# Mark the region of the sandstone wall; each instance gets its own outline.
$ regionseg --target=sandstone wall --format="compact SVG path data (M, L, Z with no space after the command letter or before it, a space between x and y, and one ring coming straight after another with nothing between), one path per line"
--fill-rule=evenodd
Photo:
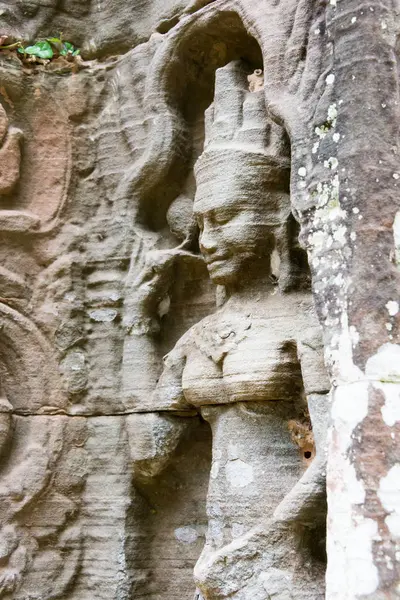
M142 0L138 1L0 0L0 455L0 599L128 600L133 599L338 600L398 598L399 594L398 515L398 283L397 18L392 5L284 0ZM14 45L60 36L81 50L78 57L31 60ZM328 467L328 542L326 547L327 496L324 483Z

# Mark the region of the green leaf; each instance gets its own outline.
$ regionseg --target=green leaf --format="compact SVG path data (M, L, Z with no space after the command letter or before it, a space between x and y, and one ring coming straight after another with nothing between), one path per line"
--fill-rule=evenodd
M74 50L75 52L75 47L69 42L64 42L60 51L61 56L65 56L69 54L73 54Z
M19 47L17 51L20 53L25 54L25 49L21 47Z
M47 41L54 44L61 44L62 42L63 41L59 38L55 37L50 37L52 38L47 38L46 41Z
M37 56L43 59L51 59L54 54L52 49L48 41L40 41L31 46L26 47L23 51L27 54Z
M73 56L77 56L80 55L80 49L78 49L73 52Z

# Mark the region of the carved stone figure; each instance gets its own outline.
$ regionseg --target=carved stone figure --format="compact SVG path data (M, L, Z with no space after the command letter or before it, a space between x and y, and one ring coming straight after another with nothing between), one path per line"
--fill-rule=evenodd
M16 232L20 234L29 235L51 230L57 225L67 197L71 171L71 141L69 118L77 118L83 102L74 98L83 92L79 83L77 91L70 79L59 77L55 87L49 73L38 83L36 79L26 81L27 76L18 60L13 57L0 55L0 64L0 231L12 234ZM7 59L15 67L9 69ZM67 94L69 98L67 103L63 100Z
M21 157L20 152L19 140L22 134L21 131L15 128L8 127L8 120L4 108L0 105L0 142L1 146L0 155L1 164L0 177L0 196L11 193L19 178L20 162Z
M400 596L400 400L400 252L399 77L400 27L398 3L386 1L288 0L0 0L0 597L5 600L192 600L318 600L323 596L326 561L326 600L381 600ZM71 43L81 55L35 61L16 49L55 36ZM316 315L323 329L324 357L331 381L329 432L326 437L327 382L322 361L322 342ZM325 495L325 450L328 455Z
M195 168L197 186L194 209L200 231L199 243L212 281L225 289L225 299L216 312L191 328L167 356L153 399L155 410L198 411L211 425L213 437L213 458L207 502L209 523L205 547L195 569L195 577L204 599L243 598L323 598L324 558L324 440L327 382L322 359L322 339L307 284L306 261L296 246L290 209L288 183L289 164L282 129L266 120L263 90L253 86L248 91L246 65L238 60L217 71L214 104L207 110L205 148ZM316 458L311 440L311 426L315 430Z
M82 536L78 516L82 493L87 473L87 454L83 446L86 435L86 424L83 418L72 420L65 416L53 416L66 408L66 398L62 391L58 370L48 342L32 322L16 310L0 302L0 359L2 380L0 406L0 598L28 598L31 590L38 589L42 599L60 597L72 582L78 571L82 550Z

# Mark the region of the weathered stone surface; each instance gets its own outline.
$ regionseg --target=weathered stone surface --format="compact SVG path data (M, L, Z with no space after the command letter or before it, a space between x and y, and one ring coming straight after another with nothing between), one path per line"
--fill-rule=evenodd
M74 600L113 599L349 600L399 598L398 361L399 272L398 161L398 14L390 3L247 0L154 0L101 2L0 0L0 590L0 598L22 600L62 598ZM60 35L81 49L82 58L29 59L6 45Z
M119 0L112 3L90 0L83 2L75 0L49 0L44 3L27 0L5 0L0 3L2 32L16 37L31 40L39 36L53 36L60 31L64 33L65 39L74 38L77 45L82 46L87 55L109 54L116 52L121 53L140 43L147 41L154 29L165 33L176 24L185 11L190 12L206 3L205 0L201 2L186 0L164 0L157 2L153 0L144 0L124 2Z

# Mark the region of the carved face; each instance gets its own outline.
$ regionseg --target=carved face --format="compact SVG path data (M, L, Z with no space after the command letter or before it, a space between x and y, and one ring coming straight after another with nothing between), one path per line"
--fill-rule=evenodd
M268 189L263 183L263 177L258 177L258 181L249 181L247 165L236 164L232 174L232 165L219 165L219 171L196 169L197 189L194 205L194 211L200 230L200 248L206 262L210 276L214 283L222 285L235 285L269 272L271 254L274 247L274 233L280 206L287 205L287 194L278 189Z
M262 268L260 262L265 261L264 270L269 269L269 262L274 243L273 232L270 224L266 223L262 204L256 202L252 203L239 197L220 199L215 197L206 202L195 202L194 209L200 230L200 249L205 259L210 276L214 283L222 285L234 284L240 278L247 279L255 274L255 268Z

